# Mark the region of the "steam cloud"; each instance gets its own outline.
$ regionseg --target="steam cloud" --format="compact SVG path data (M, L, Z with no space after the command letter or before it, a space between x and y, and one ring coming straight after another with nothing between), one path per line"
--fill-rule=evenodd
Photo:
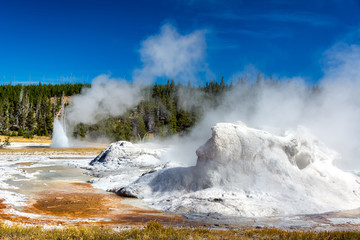
M118 116L122 114L129 108L138 104L142 97L141 92L142 87L147 85L153 83L156 78L160 77L175 78L179 80L187 81L194 78L199 71L203 71L205 65L204 60L206 44L205 39L205 31L196 31L183 36L171 25L167 24L162 26L159 34L149 37L142 42L139 52L143 63L143 68L134 70L133 81L135 84L130 83L124 79L111 78L110 75L101 75L92 80L91 88L83 89L80 95L75 96L71 99L71 103L67 110L67 119L70 124L76 124L81 123L92 124L111 116Z
M317 94L311 95L305 82L300 78L283 78L279 81L290 83L274 85L262 84L255 88L250 85L239 85L223 97L221 105L215 109L207 109L204 118L193 130L186 140L181 139L181 147L174 149L168 156L186 165L193 165L196 160L195 149L204 143L211 133L209 129L217 122L233 122L241 120L251 127L261 128L277 134L281 133L298 125L303 125L307 127L330 147L336 150L343 156L343 160L336 164L344 168L360 168L360 162L358 158L360 151L360 139L358 135L360 131L360 69L360 45L348 45L343 43L336 45L325 53L325 60L324 77L320 79L321 91ZM141 99L141 85L151 83L158 77L174 78L178 81L187 81L196 77L199 72L206 71L205 54L206 43L205 38L205 31L196 31L186 35L180 35L172 25L163 25L158 34L147 38L142 43L139 51L143 64L143 68L134 70L133 79L134 84L130 84L125 80L114 79L107 75L101 75L94 79L90 89L84 89L81 95L73 97L71 104L68 108L67 118L72 123L94 123L109 116L115 116L120 115L129 108L137 104ZM201 103L202 93L196 94L179 94L186 97L184 105ZM249 82L254 81L249 74ZM178 143L175 138L174 144ZM193 101L189 100L193 96Z
M67 120L74 124L80 123L93 124L110 116L116 116L120 115L135 104L140 101L140 86L129 84L123 79L118 79L112 78L108 75L100 75L93 80L92 83L91 88L84 88L80 95L74 96L71 100L71 104L67 109Z
M141 59L144 65L142 69L138 69L134 71L134 78L135 82L146 83L152 83L156 77L161 77L174 78L178 81L186 82L195 79L197 73L205 69L204 59L206 46L205 35L205 31L196 31L186 35L180 35L172 25L167 24L162 26L159 35L151 36L142 43L140 51Z
M360 169L359 155L360 151L360 140L359 136L360 130L360 46L343 44L335 46L326 52L324 73L324 77L320 80L321 91L312 95L303 78L284 78L279 80L284 84L272 85L263 83L255 87L248 85L239 85L225 95L220 106L215 109L207 109L205 117L193 130L188 141L181 140L188 143L186 152L183 147L174 150L170 155L179 162L183 162L183 159L176 159L185 154L193 161L187 163L192 166L196 161L195 149L210 137L210 128L219 122L235 122L241 120L251 127L263 129L276 134L283 134L286 130L302 125L310 129L313 134L342 155L342 159L336 163L338 166L349 170ZM186 99L181 100L187 103L195 104L202 97L203 93L186 95ZM250 73L249 82L256 82L251 77L256 75Z

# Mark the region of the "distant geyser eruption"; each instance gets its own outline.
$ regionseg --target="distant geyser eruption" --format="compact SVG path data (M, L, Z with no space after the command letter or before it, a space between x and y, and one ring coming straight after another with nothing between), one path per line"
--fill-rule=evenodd
M66 134L63 123L57 117L54 122L53 132L52 139L51 147L56 148L65 148L69 147L69 140Z
M53 128L52 140L51 147L56 148L65 148L69 147L69 140L66 134L65 123L64 118L65 120L65 109L64 92L63 95L61 99L61 107L54 121Z

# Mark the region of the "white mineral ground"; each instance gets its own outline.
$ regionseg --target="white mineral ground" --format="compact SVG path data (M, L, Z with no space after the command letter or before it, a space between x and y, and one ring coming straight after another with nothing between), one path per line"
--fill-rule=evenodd
M289 228L295 227L325 230L344 229L352 229L358 227L360 196L360 178L356 175L338 168L332 163L340 158L338 154L324 145L304 127L290 130L279 136L260 130L250 128L239 122L234 124L230 123L218 123L212 129L212 137L196 151L197 161L195 166L180 166L178 162L172 161L170 152L174 147L152 143L134 144L122 141L111 144L96 157L73 155L59 156L0 155L0 203L7 205L0 212L32 218L39 217L34 213L23 211L24 207L39 189L50 189L59 182L84 182L89 180L95 188L116 192L120 195L140 198L142 203L136 200L126 199L124 203L133 205L137 210L145 204L153 209L184 215L191 222L205 222L222 226L271 226ZM90 170L92 176L74 176L82 173L75 167ZM94 216L87 221L99 221ZM173 221L171 217L162 221ZM159 216L159 212L151 214ZM145 216L150 213L145 211Z
M141 199L154 209L184 214L216 215L232 217L236 216L245 217L290 216L302 214L315 214L333 211L355 209L360 206L360 178L353 173L345 172L333 165L334 161L340 157L336 152L328 148L307 130L303 127L288 131L282 136L276 136L265 131L249 128L242 123L218 123L212 130L212 137L196 151L198 158L195 166L187 167L173 167L170 159L164 159L166 149L146 148L142 145L136 145L126 142L113 143L91 162L92 168L100 178L94 181L94 186L114 191L121 195L136 197ZM104 174L104 169L109 170L111 174Z

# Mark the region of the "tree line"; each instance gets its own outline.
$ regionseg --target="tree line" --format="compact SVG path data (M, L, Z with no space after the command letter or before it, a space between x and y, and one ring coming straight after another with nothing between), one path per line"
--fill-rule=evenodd
M268 84L274 86L281 83L275 80L262 78L260 73L255 82L249 85L246 76L239 79L234 85L231 81L228 85L224 80L207 82L202 86L192 86L190 81L186 86L169 79L165 84L154 84L143 89L142 98L138 105L126 111L123 115L116 117L110 117L96 124L77 124L72 130L73 137L82 139L88 137L105 137L114 141L119 140L137 141L153 137L166 137L175 134L186 134L202 117L206 109L217 107L221 102L223 96L235 87L251 85L250 90L255 89L260 85ZM72 95L79 94L83 87L92 87L88 84L53 84L26 85L0 85L0 134L11 136L23 136L27 137L52 135L53 129L53 122L60 110L62 105L67 105ZM319 86L310 87L311 92L319 92Z
M73 132L73 136L83 138L87 136L92 137L96 137L103 136L115 140L141 141L145 138L158 137L166 137L175 134L186 134L198 121L202 116L206 106L214 106L218 104L217 101L218 97L232 88L232 83L226 84L223 78L220 83L215 81L209 82L204 86L192 86L190 82L185 86L172 80L168 80L166 84L156 84L149 86L142 90L142 99L138 105L124 113L122 116L109 118L96 124L89 125L87 124L78 124ZM204 102L195 104L188 102L184 102L185 96L180 96L185 94L192 97L200 92L203 94Z
M44 84L39 83L38 85L0 85L0 133L3 135L20 136L31 137L35 135L42 136L48 136L52 134L53 128L53 122L55 117L61 106L61 102L73 95L79 93L84 86L91 87L87 84L61 84L55 85L49 84Z

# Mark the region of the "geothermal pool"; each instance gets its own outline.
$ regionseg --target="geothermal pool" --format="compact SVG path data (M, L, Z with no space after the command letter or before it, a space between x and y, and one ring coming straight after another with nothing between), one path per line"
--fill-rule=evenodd
M84 169L80 168L87 165L94 156L86 155L81 156L77 155L54 155L50 156L32 155L25 155L26 147L21 155L18 151L16 155L0 155L0 219L16 222L39 224L63 225L72 224L131 225L144 223L153 219L163 223L179 223L183 222L183 218L177 215L165 213L148 208L136 199L125 199L113 193L106 192L102 190L93 188L88 182L91 178Z

